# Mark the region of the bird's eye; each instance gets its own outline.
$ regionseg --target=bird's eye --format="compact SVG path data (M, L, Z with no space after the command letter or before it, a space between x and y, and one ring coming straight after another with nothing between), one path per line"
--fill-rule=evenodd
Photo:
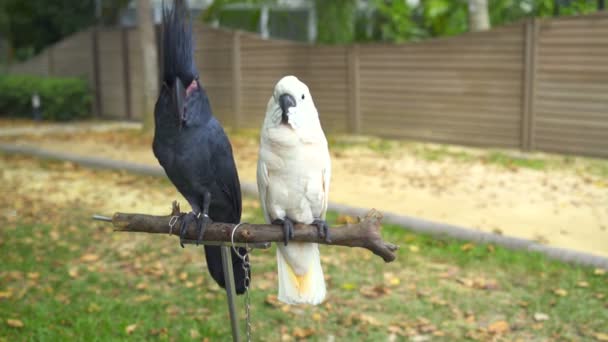
M304 100L305 99L305 95L303 94L302 93L301 99Z

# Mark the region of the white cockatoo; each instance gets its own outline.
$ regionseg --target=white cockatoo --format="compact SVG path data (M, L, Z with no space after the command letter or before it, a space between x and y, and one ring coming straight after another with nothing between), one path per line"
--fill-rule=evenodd
M257 181L261 205L267 222L282 225L285 233L285 244L278 244L277 253L279 291L278 300L290 304L319 304L325 299L326 289L320 258L318 243L287 242L293 235L294 223L312 224L319 227L319 235L329 241L328 225L325 221L331 172L330 156L327 141L321 126L317 110L307 86L294 76L285 76L277 83L267 106L267 111L261 131L261 139L257 172Z

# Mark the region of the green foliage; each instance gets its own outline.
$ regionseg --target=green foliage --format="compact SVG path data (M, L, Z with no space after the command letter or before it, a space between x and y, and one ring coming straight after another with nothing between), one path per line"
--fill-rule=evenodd
M78 78L46 78L34 76L18 75L0 76L0 116L32 117L32 108L31 99L34 92L40 95L43 119L52 120L66 120L89 117L92 97L86 81Z
M373 37L377 40L400 42L420 38L426 35L425 31L416 23L413 17L413 9L404 1L394 1L376 0L374 4L376 8Z
M428 31L431 36L449 36L462 33L468 31L468 24L467 20L468 16L467 1L435 0L424 0L419 4L422 8L423 22L424 28Z
M20 60L26 59L40 52L43 48L60 40L64 37L95 24L95 0L55 0L51 1L43 0L1 0L0 5L0 35L7 39L14 50L14 57ZM121 9L127 4L129 0L103 0L102 5L102 21L114 23Z
M331 43L335 44L344 43L349 43L353 41L355 37L355 25L357 1L353 0L335 0L331 1L315 0L318 27L317 32L317 40L321 43Z

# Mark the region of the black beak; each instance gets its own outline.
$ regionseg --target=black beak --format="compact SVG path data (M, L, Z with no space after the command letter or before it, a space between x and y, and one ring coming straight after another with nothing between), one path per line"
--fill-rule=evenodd
M288 122L288 116L289 108L294 107L296 106L296 102L294 97L292 95L288 94L282 94L279 98L279 104L282 111L282 123L287 124Z
M184 105L186 94L186 92L183 84L179 77L176 77L173 87L172 97L173 99L173 104L175 112L178 117L179 122L181 127L182 123L185 119L184 111L185 109Z

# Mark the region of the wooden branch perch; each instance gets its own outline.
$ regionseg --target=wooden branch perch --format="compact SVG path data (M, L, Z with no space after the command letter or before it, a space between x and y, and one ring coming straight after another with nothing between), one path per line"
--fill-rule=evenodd
M294 230L294 237L291 241L320 243L321 244L366 248L387 262L393 261L396 257L394 253L399 247L383 241L380 234L382 214L373 209L358 223L330 228L331 243L319 238L317 226L297 224ZM111 219L116 231L131 232L142 232L158 234L169 234L169 221L174 216L180 216L179 205L174 201L172 215L164 216L156 216L141 214L115 213ZM277 225L261 224L242 224L234 235L234 242L245 243L275 242L281 243L284 238L282 227ZM231 242L231 235L234 224L214 222L207 227L203 237L205 241ZM196 224L192 223L188 227L186 239L193 240L197 239ZM173 235L179 236L179 228L182 220L178 218L171 233Z

